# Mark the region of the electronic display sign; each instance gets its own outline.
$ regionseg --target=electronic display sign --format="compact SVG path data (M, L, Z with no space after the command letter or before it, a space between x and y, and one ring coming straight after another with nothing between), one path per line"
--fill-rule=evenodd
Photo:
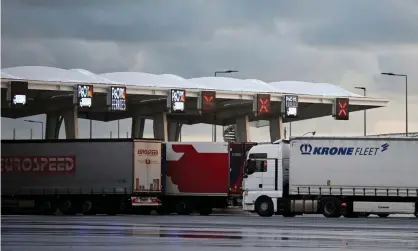
M185 111L186 95L186 91L184 90L175 89L171 89L169 94L168 101L168 107L172 113L182 113Z
M257 94L256 96L256 100L254 100L254 106L256 114L260 115L261 114L265 114L270 112L270 106L271 108L270 99L270 94Z
M27 101L28 86L28 82L16 81L11 81L7 92L7 100L11 103L9 103L11 107L20 107L26 105Z
M126 87L122 86L112 86L108 89L107 104L108 106L110 111L126 111Z
M298 115L298 96L294 95L285 95L282 102L281 108L284 118L296 118Z
M349 120L349 99L347 98L336 98L333 105L334 106L333 113L335 120Z
M198 99L199 105L198 103L198 108L204 113L206 113L215 112L216 108L216 92L214 91L202 91L201 94L200 99Z
M93 85L77 85L75 88L74 98L75 104L76 104L78 108L85 109L89 109L92 107L93 99Z

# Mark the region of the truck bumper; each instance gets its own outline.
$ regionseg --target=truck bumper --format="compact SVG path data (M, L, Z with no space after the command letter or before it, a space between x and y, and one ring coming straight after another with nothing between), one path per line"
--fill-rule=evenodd
M143 206L150 207L156 207L161 206L161 201L156 197L131 197L131 202L133 207Z

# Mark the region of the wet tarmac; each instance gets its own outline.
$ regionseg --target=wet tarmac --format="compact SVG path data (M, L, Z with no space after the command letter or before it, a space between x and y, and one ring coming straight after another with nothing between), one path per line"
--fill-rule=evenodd
M138 216L127 216L24 216L1 216L1 246L3 251L28 251L93 250L155 251L168 250L172 251L241 250L270 250L274 247L284 250L366 250L370 251L385 250L418 250L418 220L414 218L389 218L329 219L318 216L307 216L292 218L284 218L279 216L270 218L263 218L256 216Z

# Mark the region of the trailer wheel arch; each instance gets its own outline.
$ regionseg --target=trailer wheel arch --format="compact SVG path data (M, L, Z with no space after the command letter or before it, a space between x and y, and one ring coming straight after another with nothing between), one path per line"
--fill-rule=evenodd
M274 215L274 206L273 202L271 198L265 195L261 195L263 196L258 197L255 203L255 211L262 217L270 217Z

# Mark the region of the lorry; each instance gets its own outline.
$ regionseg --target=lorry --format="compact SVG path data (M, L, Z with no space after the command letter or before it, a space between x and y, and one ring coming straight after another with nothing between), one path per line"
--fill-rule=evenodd
M241 190L245 152L252 144L241 143L181 142L166 142L144 139L78 139L74 140L1 140L2 213L21 211L40 214L52 214L58 211L67 215L81 213L86 215L104 213L111 215L131 212L148 215L153 209L160 214L172 213L187 214L197 211L203 215L211 214L213 208L225 208L232 201L237 201L242 194Z
M348 217L357 217L375 214L381 217L386 217L392 214L414 214L417 218L418 204L418 138L387 138L349 137L293 137L288 140L279 140L271 144L259 144L251 148L248 153L244 168L243 197L243 210L257 213L263 217L269 217L275 214L287 217L304 214L322 214L326 217L336 218L341 216Z

